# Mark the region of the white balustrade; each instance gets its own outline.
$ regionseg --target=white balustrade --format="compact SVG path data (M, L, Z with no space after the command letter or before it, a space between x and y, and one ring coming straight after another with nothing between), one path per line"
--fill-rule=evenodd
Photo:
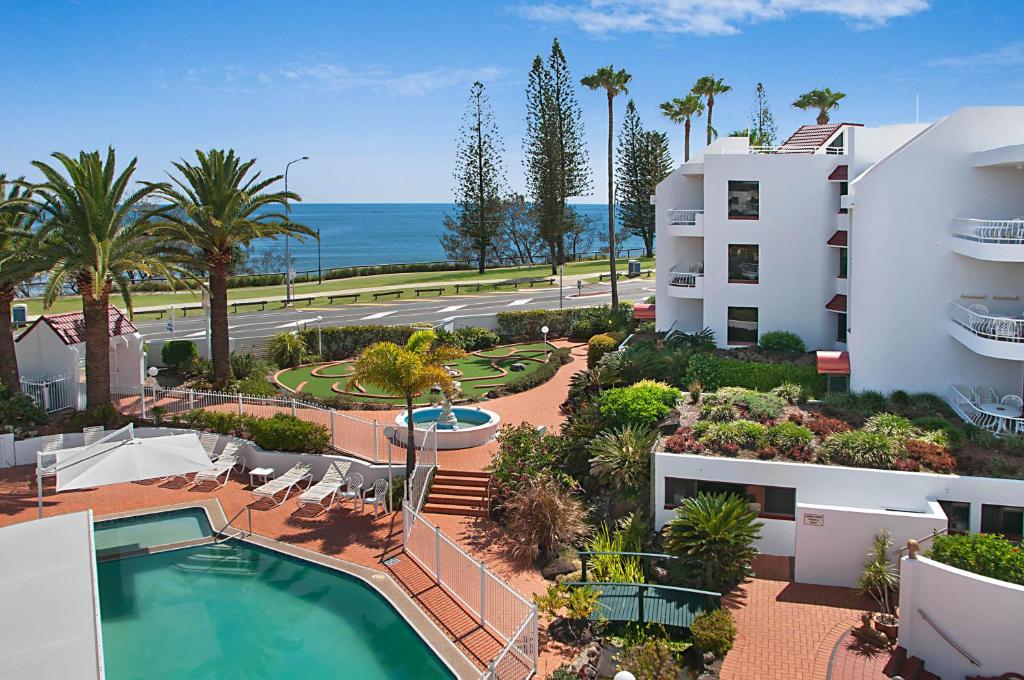
M951 302L949 308L950 319L975 335L986 339L1012 343L1024 343L1024 314L1013 315L990 312L986 306L978 303L967 305L957 302Z
M1019 245L1024 245L1024 219L996 220L990 220L967 218L956 218L953 237L984 243Z
M701 209L671 209L669 212L669 224L676 226L695 226L697 222L697 216L702 215L704 211Z

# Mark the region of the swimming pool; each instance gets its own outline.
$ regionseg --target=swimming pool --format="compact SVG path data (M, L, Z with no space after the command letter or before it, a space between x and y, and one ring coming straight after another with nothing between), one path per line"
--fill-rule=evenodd
M114 554L128 552L208 537L213 534L205 511L201 508L186 508L178 510L141 515L97 522L94 527L94 539L97 556L102 558Z
M112 680L127 678L322 678L338 677L429 680L455 677L382 595L356 577L249 543L230 541L100 562L97 567L106 676Z

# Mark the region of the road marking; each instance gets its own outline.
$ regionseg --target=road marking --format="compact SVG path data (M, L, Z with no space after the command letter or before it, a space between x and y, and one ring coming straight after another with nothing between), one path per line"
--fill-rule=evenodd
M534 298L526 298L522 299L518 299L511 302L506 306L519 306L524 305L532 301Z
M462 309L468 305L452 305L439 310L438 309L438 313L442 313L453 312Z
M361 320L370 320L382 318L390 315L396 313L397 310L392 310L390 311L380 312L363 317Z

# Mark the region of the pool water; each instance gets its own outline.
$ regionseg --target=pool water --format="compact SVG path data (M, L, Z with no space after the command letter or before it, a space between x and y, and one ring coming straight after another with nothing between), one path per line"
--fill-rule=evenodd
M450 679L454 676L382 596L355 577L253 545L232 541L102 562L97 567L106 676L112 680L143 678L309 678Z
M206 513L201 507L185 509L104 521L96 523L94 530L95 547L98 556L103 557L108 555L198 539L211 536L212 532Z

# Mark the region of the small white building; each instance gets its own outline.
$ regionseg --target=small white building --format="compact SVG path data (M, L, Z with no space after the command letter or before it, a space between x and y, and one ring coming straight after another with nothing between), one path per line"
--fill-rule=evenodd
M16 351L19 369L22 376L29 380L52 379L64 376L71 376L76 384L84 381L85 354L85 340L84 317L82 311L56 315L40 316L16 339ZM137 385L143 383L145 378L145 363L142 337L132 323L120 310L111 306L109 310L109 339L110 375L111 383L117 385Z

